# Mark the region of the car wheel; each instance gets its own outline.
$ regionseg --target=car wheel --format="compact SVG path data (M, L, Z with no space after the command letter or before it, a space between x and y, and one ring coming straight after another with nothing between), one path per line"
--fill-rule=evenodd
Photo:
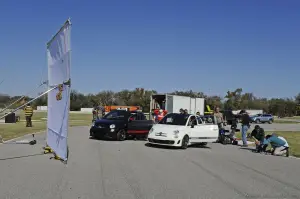
M256 123L260 123L260 120L258 119L255 120Z
M117 140L120 141L124 141L126 138L126 133L124 129L120 130L119 130L117 134Z
M268 120L270 121L267 123L272 124L272 120Z
M90 131L90 138L95 139L95 137L94 132Z
M187 135L185 135L182 140L181 148L183 149L187 149L188 148L189 138Z
M207 146L207 142L203 142L203 143L198 144L201 146Z

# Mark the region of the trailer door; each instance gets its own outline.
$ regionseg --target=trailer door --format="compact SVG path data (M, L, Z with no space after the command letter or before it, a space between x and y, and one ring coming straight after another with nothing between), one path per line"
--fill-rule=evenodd
M191 114L195 114L196 112L196 98L190 98L190 112Z
M201 115L204 115L204 103L205 99L203 98L196 98L196 108L195 106L196 112L200 112Z
M166 95L166 105L165 109L166 109L168 113L173 113L173 96L171 95Z
M185 109L187 109L189 112L191 108L190 103L190 97L182 96L178 96L174 95L173 98L173 109L174 113L179 113L180 108Z

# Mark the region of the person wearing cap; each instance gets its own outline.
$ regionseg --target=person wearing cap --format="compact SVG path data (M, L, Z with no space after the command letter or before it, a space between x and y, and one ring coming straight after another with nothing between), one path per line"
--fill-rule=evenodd
M284 155L289 156L289 145L286 139L281 136L277 136L276 134L271 134L273 135L267 135L263 143L265 145L271 144L269 145L271 145L273 149L272 154L275 155L279 156Z
M250 139L251 138L255 140L256 148L257 152L260 152L265 150L264 144L263 144L265 137L265 133L263 128L262 128L258 125L256 125L250 135Z

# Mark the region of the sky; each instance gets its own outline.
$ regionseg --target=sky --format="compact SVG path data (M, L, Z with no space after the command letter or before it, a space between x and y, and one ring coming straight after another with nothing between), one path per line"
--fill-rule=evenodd
M26 0L1 1L0 12L0 81L5 80L0 86L0 93L6 93L12 95L21 95L25 94L36 95L38 91L46 88L35 89L41 82L47 78L47 67L46 44L59 29L62 24L70 17L72 22L72 64L71 68L72 88L86 94L99 92L105 90L118 91L124 89L133 89L139 87L156 90L161 93L170 92L176 90L192 90L202 92L206 94L224 96L227 90L232 90L242 87L244 92L252 92L259 97L292 97L300 92L300 66L300 1L296 0L225 0L117 0L73 1L54 0L50 1Z

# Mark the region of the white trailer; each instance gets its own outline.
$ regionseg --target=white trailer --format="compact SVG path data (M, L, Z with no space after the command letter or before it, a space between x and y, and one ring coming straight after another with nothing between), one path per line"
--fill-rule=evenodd
M157 109L161 109L165 110L169 113L179 113L180 108L185 109L187 109L189 114L196 114L196 112L200 112L201 115L204 115L204 109L205 99L203 98L194 98L183 96L164 94L151 95L150 110Z

